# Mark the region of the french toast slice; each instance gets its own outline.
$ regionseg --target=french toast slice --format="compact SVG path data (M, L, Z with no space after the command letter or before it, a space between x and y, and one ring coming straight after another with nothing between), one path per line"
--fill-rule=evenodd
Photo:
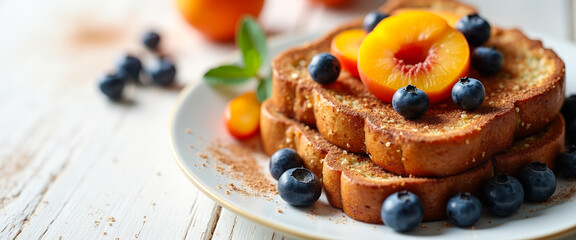
M549 125L539 132L520 139L516 139L512 145L503 152L498 154L493 157L493 165L495 173L504 173L514 176L518 176L523 167L533 162L539 161L545 163L554 171L556 170L555 161L557 155L565 151L565 122L562 115L558 114Z
M523 167L533 161L542 161L552 167L556 155L564 150L564 122L560 113L552 119L552 123L540 133L526 138L517 140L506 152L499 154L475 167L454 175L439 178L425 177L405 177L389 172L373 163L367 155L351 153L332 144L322 137L318 131L306 125L289 118L281 113L270 100L266 100L261 106L261 134L264 152L270 155L279 149L287 147L295 149L300 155L304 161L304 165L322 179L324 192L330 204L337 208L342 208L347 215L356 220L372 223L382 223L380 215L380 208L386 197L395 192L403 190L408 190L419 196L424 206L424 220L429 221L445 219L445 206L449 198L460 192L470 192L477 196L482 184L493 175L493 170L503 173L515 174Z
M312 80L307 71L307 64L314 55L321 52L328 52L332 38L342 31L361 27L361 19L342 26L313 42L285 51L273 60L273 93L271 99L280 112L288 117L316 128L325 139L337 146L353 153L368 153L374 163L390 171L403 176L424 176L437 177L453 175L483 164L494 155L507 149L514 140L538 132L547 126L558 114L565 96L565 67L560 58L550 49L545 49L540 41L528 39L520 30L493 28L491 36L485 46L494 46L504 54L504 65L502 70L494 76L485 77L472 70L469 75L482 81L486 89L485 103L473 111L462 111L449 99L439 104L432 105L426 114L415 120L409 120L398 115L390 104L382 102L367 90L360 80L343 71L337 81L329 85L320 85ZM465 14L475 12L474 8L449 0L424 1L420 0L400 1L389 1L379 9L384 12L391 12L401 7L437 9Z

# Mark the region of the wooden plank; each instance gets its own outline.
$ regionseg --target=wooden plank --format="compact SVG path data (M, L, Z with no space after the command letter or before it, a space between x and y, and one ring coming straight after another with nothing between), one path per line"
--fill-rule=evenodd
M198 194L173 163L165 146L165 138L157 138L165 133L165 117L170 109L163 108L171 102L175 93L157 89L143 95L156 103L148 102L149 106L137 111L116 111L112 113L109 108L104 111L108 116L116 116L121 121L106 123L94 123L102 128L111 130L102 133L95 125L91 128L94 132L85 136L95 136L105 143L88 144L86 148L82 148L76 164L70 166L69 174L63 176L72 178L77 173L84 179L80 181L69 180L78 183L67 204L62 207L43 237L53 239L61 236L71 239L80 239L86 236L118 237L122 239L129 238L165 238L174 239L183 238L190 218L189 210L194 203L193 199ZM64 184L55 187L47 193L48 202L60 197L69 186ZM35 228L27 228L30 232L30 236L36 236L39 232L38 227L47 222L39 219ZM102 150L89 146L102 146ZM142 120L143 116L148 116L146 120ZM129 136L140 136L133 139ZM192 191L181 191L188 188ZM157 151L158 147L165 151ZM125 143L128 138L131 143Z
M189 227L184 238L192 240L197 239L211 239L212 237L221 213L222 208L213 201L203 194L199 194L194 205L190 213L191 218Z
M274 231L268 228L264 227L242 217L236 215L228 210L223 208L217 225L214 231L213 235L213 239L291 239L293 238L288 238L282 234Z
M203 218L181 209L190 209L198 193L175 166L166 147L166 117L178 92L164 89L134 89L131 85L129 94L137 102L131 105L112 104L104 99L95 87L96 72L103 71L86 61L77 63L75 69L59 69L63 66L70 66L68 60L58 56L97 60L105 65L104 61L114 62L109 52L71 52L54 54L49 50L19 54L22 64L37 56L57 56L36 72L45 78L27 76L29 70L19 75L27 85L45 85L48 81L53 87L30 89L30 94L13 97L6 105L21 106L42 106L40 113L48 112L48 115L33 117L38 108L23 108L31 114L18 114L24 121L12 118L1 125L11 137L5 141L23 140L13 144L2 156L2 162L7 163L6 157L22 146L33 162L25 165L19 158L2 167L6 170L20 166L26 174L11 173L14 178L2 177L2 185L7 185L5 189L16 192L12 194L2 194L6 207L1 214L0 238L10 239L15 236L24 239L36 238L57 239L61 237L69 239L134 238L171 239L184 238L190 220ZM21 82L14 81L8 84L8 90L26 89L20 87ZM27 38L36 38L44 36L40 33L28 34ZM94 75L86 79L74 80L75 76ZM200 222L195 225L198 229L207 227ZM12 183L21 184L24 190L14 187ZM73 91L61 92L62 86ZM0 62L6 62L13 59L0 58ZM77 125L84 126L82 131L78 131ZM17 52L3 51L15 56ZM60 144L81 142L77 145ZM220 58L217 54L210 59ZM64 154L74 153L67 158ZM74 140L77 133L79 140ZM19 126L13 129L10 125ZM59 115L64 112L71 114ZM34 60L28 63L34 65Z
M268 228L261 226L242 217L236 217L236 225L232 233L232 240L251 239L274 239L274 232Z
M232 238L232 234L236 225L238 218L235 214L224 208L223 208L220 213L220 218L219 218L215 229L214 230L212 237L213 240L228 240Z
M95 86L96 77L114 64L114 56L128 49L137 49L139 31L145 28L144 18L151 16L159 17L167 25L165 39L167 45L174 44L175 49L186 49L175 56L183 56L182 65L194 58L193 68L182 68L180 76L194 76L181 78L183 82L196 80L206 63L215 62L231 51L232 47L192 43L182 41L184 23L173 14L170 3L163 1L124 1L118 4L114 1L85 1L81 4L64 5L65 1L51 2L59 8L41 2L21 4L17 1L4 1L0 10L0 32L11 32L2 36L0 63L13 66L5 72L9 80L0 90L0 106L15 116L0 119L2 149L0 153L0 171L4 173L0 179L0 239L11 239L17 236L21 239L109 239L122 238L175 239L182 238L195 239L194 235L186 235L190 222L194 223L192 232L213 228L214 220L205 222L203 212L189 214L193 206L201 210L207 203L218 209L213 202L202 196L202 203L196 204L199 193L178 170L171 158L166 146L167 118L178 90L129 86L127 95L134 100L132 104L113 104L103 98ZM98 32L113 26L118 19L130 18L140 25L136 27L128 25L124 33L103 32L118 35L102 41L87 42L84 35L95 36ZM31 12L39 14L15 28L10 23L28 20L20 14L6 14L26 11L26 5L34 7ZM138 4L146 10L139 10L142 16L134 18L130 14ZM61 19L72 20L87 15L82 25ZM105 8L115 8L109 16L90 18L101 13L110 14ZM29 71L30 66L39 67L34 71ZM202 39L196 37L195 42L202 43ZM44 46L36 42L42 38Z
M8 238L13 238L19 236L23 228L27 227L40 211L45 208L48 203L44 198L45 193L58 181L61 173L65 171L72 157L74 148L78 142L77 128L72 125L62 129L62 126L54 125L51 119L44 118L45 122L37 132L39 138L34 138L30 140L31 146L39 146L39 150L35 151L26 150L24 146L22 150L23 155L17 155L13 158L15 162L8 160L3 161L3 167L16 170L9 174L3 175L7 178L2 178L1 185L16 186L10 190L12 191L7 198L3 196L2 203L3 207L0 217L0 223L10 223L0 228L0 236ZM45 129L53 138L47 137L44 133ZM50 162L49 159L55 159Z

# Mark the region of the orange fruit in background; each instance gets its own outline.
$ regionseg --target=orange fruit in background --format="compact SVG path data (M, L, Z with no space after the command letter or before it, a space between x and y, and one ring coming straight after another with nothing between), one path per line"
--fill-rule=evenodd
M352 2L354 1L352 0L310 0L308 1L320 3L325 5L329 7L341 7L347 5Z
M247 92L231 100L227 105L224 112L224 120L229 133L238 140L243 140L253 136L259 131L260 111L260 104L255 93L253 92Z
M176 0L177 7L180 13L187 22L209 39L216 41L229 41L234 39L236 28L240 19L245 15L251 15L257 18L261 11L265 0Z
M381 21L372 32L365 37L360 47L358 58L358 69L361 80L371 93L385 102L390 102L396 90L411 84L424 91L428 96L431 103L437 103L450 96L452 87L458 79L468 74L470 58L470 51L466 38L457 30L449 26L444 19L433 13L422 11L411 11L389 17Z
M340 33L334 37L331 43L330 52L339 60L341 64L343 69L349 72L352 76L357 77L359 76L358 72L357 63L358 52L361 44L363 40L367 33L362 29L350 29Z

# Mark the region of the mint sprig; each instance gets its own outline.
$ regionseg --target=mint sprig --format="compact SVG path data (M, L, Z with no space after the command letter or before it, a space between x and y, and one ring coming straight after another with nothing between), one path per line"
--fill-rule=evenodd
M265 34L256 21L250 17L243 17L241 25L236 34L236 43L242 56L242 63L238 64L226 64L209 69L204 75L204 80L211 85L224 85L241 84L251 79L255 79L259 82L256 91L259 101L263 101L271 95L272 76L263 77L259 75L259 71L267 57L268 51Z
M236 36L238 46L242 54L246 70L255 74L257 74L257 72L265 58L266 58L268 49L267 50L266 38L264 33L258 24L253 19L249 17L242 18L242 25Z
M205 73L204 78L209 84L239 84L245 82L250 78L254 77L254 74L247 71L244 67L235 65L222 65L217 67L210 69Z

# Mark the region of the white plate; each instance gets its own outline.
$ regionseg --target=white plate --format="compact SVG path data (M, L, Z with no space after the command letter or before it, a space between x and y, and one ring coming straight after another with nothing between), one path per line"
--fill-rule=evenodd
M236 91L228 89L217 89L206 85L202 80L197 84L189 86L182 91L174 107L171 119L169 143L172 153L178 165L195 186L219 204L239 215L265 226L294 236L306 238L337 239L417 239L423 236L427 239L462 239L466 238L483 239L516 239L561 237L576 231L576 197L550 205L526 203L516 216L505 218L495 218L485 213L472 230L453 227L445 227L445 221L426 223L424 227L418 227L415 231L405 234L400 234L383 225L368 224L345 217L341 211L329 206L324 196L314 205L315 214L311 214L308 208L296 208L284 203L277 195L271 198L251 197L235 193L227 194L220 186L238 182L228 176L220 174L210 162L204 167L200 167L206 160L198 156L211 140L219 139L223 142L234 142L226 131L222 119L222 112L227 102L239 91L254 89L252 85ZM551 39L544 39L545 45L554 49L566 63L576 63L576 47L568 43ZM290 46L298 45L315 36L307 36L288 38L271 44L270 55L274 55ZM567 80L567 93L576 93L574 77L568 69ZM569 187L576 188L576 182L570 182L560 179L557 192ZM277 212L278 208L283 209L282 213ZM530 36L539 36L537 33Z

